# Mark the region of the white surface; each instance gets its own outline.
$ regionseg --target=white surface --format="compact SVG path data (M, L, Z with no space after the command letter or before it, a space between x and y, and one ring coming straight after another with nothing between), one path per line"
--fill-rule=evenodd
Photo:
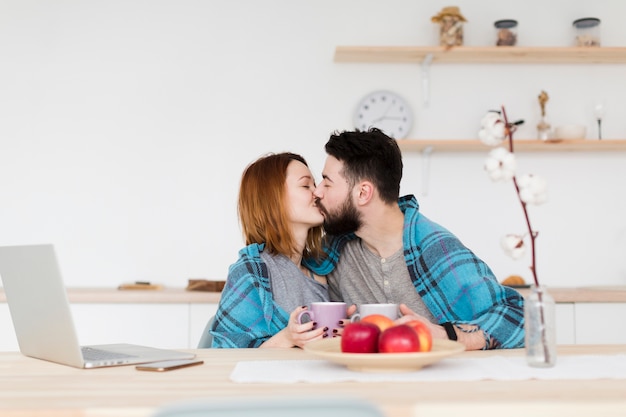
M542 89L548 91L547 115L552 126L577 123L588 126L588 138L596 137L594 107L602 99L606 105L603 120L603 139L626 138L626 119L620 116L626 94L623 65L433 65L430 71L430 106L424 108L419 64L342 64L332 62L336 45L436 45L439 29L429 19L450 2L442 0L419 2L411 0L369 1L358 0L297 2L289 0L193 1L0 0L0 244L56 243L67 286L107 286L144 279L172 286L184 286L189 277L224 279L243 242L236 216L236 197L241 173L247 164L265 152L289 150L305 155L319 181L325 155L322 147L332 131L351 128L352 112L361 96L376 89L391 89L406 97L417 119L411 138L475 138L484 112L504 104L511 118L526 120L516 137L533 137L539 113L537 96ZM551 201L530 211L531 220L538 231L538 268L542 282L553 286L626 285L626 193L620 192L626 175L625 152L608 153L523 154L517 159L521 173L535 173L548 179ZM425 214L454 232L502 278L516 273L530 279L528 258L513 262L502 253L498 241L503 234L524 232L523 217L510 184L491 184L483 171L484 154L433 154L430 161L429 194L422 196L422 155L406 154L402 193L416 193ZM602 19L602 46L626 46L626 1L604 0L600 2L461 0L454 3L468 20L464 29L466 46L492 45L495 19L514 17L519 21L518 46L570 46L573 39L572 20L592 14Z
M403 372L360 372L348 370L346 367L322 360L284 361L239 361L231 374L231 380L240 383L292 383L299 382L322 383L349 381L461 381L498 380L507 381L537 379L555 380L564 379L581 379L626 378L626 355L595 356L589 355L564 355L557 358L557 364L552 368L535 368L528 366L524 358L498 356L482 358L448 358L417 371Z

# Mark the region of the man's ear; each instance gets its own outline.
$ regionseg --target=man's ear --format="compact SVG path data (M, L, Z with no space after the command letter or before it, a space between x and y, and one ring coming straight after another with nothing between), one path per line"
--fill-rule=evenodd
M358 189L357 200L358 205L364 205L369 203L373 199L374 195L374 185L369 181L362 181L357 188Z

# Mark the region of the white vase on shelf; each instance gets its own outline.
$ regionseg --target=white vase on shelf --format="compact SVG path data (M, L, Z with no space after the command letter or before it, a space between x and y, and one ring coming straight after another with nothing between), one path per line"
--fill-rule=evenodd
M538 138L541 140L548 140L552 139L551 125L548 123L547 119L544 114L537 125Z

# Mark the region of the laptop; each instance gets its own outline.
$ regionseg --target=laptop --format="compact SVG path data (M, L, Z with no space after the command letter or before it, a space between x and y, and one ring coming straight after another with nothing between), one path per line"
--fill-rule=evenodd
M196 354L129 344L114 344L87 346L81 347L79 344L64 284L53 245L10 246L0 247L0 275L14 326L20 350L23 355L79 368L92 368L145 363L159 361L194 358Z

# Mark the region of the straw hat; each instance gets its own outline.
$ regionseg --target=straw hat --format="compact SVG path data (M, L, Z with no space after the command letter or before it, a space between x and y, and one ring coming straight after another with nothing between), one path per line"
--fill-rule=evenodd
M431 18L431 21L434 22L439 23L445 15L446 16L451 16L458 17L461 21L466 22L467 20L461 15L459 7L453 6L449 6L451 7L445 7L436 15Z

